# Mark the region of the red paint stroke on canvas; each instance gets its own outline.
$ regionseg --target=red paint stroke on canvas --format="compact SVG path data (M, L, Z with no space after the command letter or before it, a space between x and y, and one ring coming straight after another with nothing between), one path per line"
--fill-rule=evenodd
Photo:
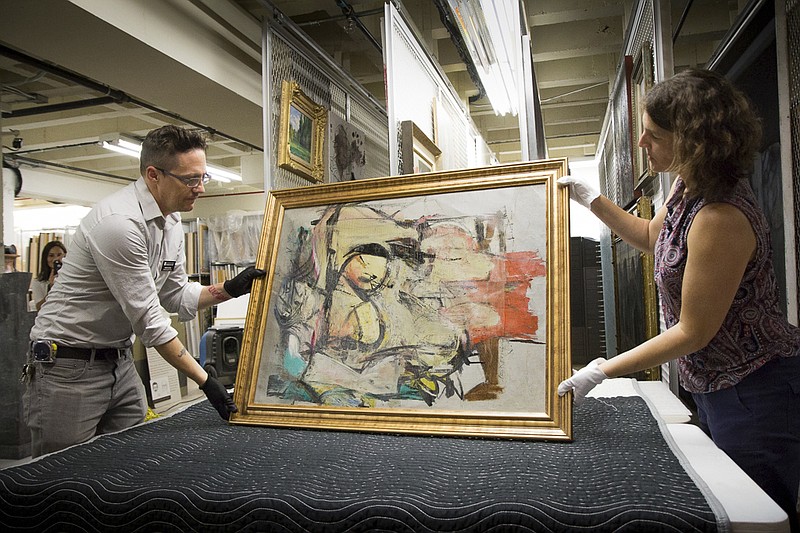
M472 306L465 306L465 312L472 312L473 316L462 317L471 341L476 344L485 340L498 337L520 339L528 339L535 338L538 330L538 316L530 312L528 290L532 279L546 276L546 264L534 251L508 253L493 260L494 266L487 280L472 280L458 282L460 289L465 292ZM475 310L485 306L493 310L500 319L490 323L480 319ZM450 318L454 318L451 309Z

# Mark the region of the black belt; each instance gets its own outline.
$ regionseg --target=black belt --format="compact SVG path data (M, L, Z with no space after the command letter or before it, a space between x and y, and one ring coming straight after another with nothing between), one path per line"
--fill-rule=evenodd
M56 358L77 359L90 361L92 352L94 350L95 358L102 357L109 359L114 359L125 356L126 349L110 348L99 348L93 349L85 348L77 348L59 345L56 351Z

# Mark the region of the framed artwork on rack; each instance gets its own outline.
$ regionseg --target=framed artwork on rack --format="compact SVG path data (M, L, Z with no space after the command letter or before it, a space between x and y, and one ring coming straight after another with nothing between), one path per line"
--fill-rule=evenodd
M232 416L231 423L379 432L567 440L572 438L571 398L557 396L557 384L570 375L568 272L568 191L555 182L568 170L565 158L521 164L324 184L317 187L269 191L257 262L269 274L255 283L250 298L234 393L239 412Z
M614 273L616 281L617 349L619 353L629 350L659 334L657 291L655 285L653 256L640 251L614 234L613 239ZM628 211L637 217L649 220L653 217L652 203L649 197L641 196ZM631 377L641 380L660 380L660 367L656 366L642 371Z
M613 101L612 109L614 125L613 131L614 139L614 155L617 166L619 198L619 206L629 206L637 197L634 187L638 177L634 175L634 167L635 145L639 140L633 138L632 81L633 57L625 55L618 71L611 97Z
M632 80L632 108L633 130L632 138L634 142L634 175L636 176L635 189L640 189L647 180L652 178L657 174L650 169L647 160L646 150L638 145L638 140L643 132L642 117L642 108L645 97L654 84L653 50L650 41L644 41L634 61Z
M411 120L401 122L401 132L402 136L401 147L401 158L402 156L404 174L416 174L432 172L438 170L438 159L441 154L441 149Z
M329 161L328 165L330 182L337 182L363 179L367 161L366 156L366 140L363 132L334 113L330 113L329 118L329 148L328 153Z
M327 111L324 106L316 104L304 93L296 82L283 80L282 85L278 156L278 166L296 173L311 181L320 182L324 180L324 164L323 151L327 118Z

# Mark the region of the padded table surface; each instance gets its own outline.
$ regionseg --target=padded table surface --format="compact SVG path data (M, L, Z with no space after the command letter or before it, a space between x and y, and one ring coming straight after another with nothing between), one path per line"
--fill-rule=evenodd
M665 422L666 437L678 457L687 464L688 470L697 476L697 482L705 485L722 507L728 518L733 533L789 533L790 529L787 514L721 450L714 443L699 427L687 423L691 413L675 395L671 393L665 383L658 381L639 381L628 378L615 378L606 380L590 392L590 396L600 398L641 396L645 399L656 417Z
M0 472L0 528L4 531L421 531L646 531L697 532L729 530L727 518L715 498L692 479L662 434L662 427L641 397L591 398L574 412L573 443L370 434L225 425L205 400L172 416L91 441Z

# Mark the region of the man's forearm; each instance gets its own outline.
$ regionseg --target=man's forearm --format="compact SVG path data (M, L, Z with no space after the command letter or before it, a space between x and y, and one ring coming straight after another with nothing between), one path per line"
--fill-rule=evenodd
M198 309L204 309L231 299L231 296L223 289L223 283L219 283L213 285L205 286L201 292L198 303Z
M166 343L154 347L159 354L171 365L191 379L199 385L203 385L209 376L205 371L192 356L177 337L176 337Z

